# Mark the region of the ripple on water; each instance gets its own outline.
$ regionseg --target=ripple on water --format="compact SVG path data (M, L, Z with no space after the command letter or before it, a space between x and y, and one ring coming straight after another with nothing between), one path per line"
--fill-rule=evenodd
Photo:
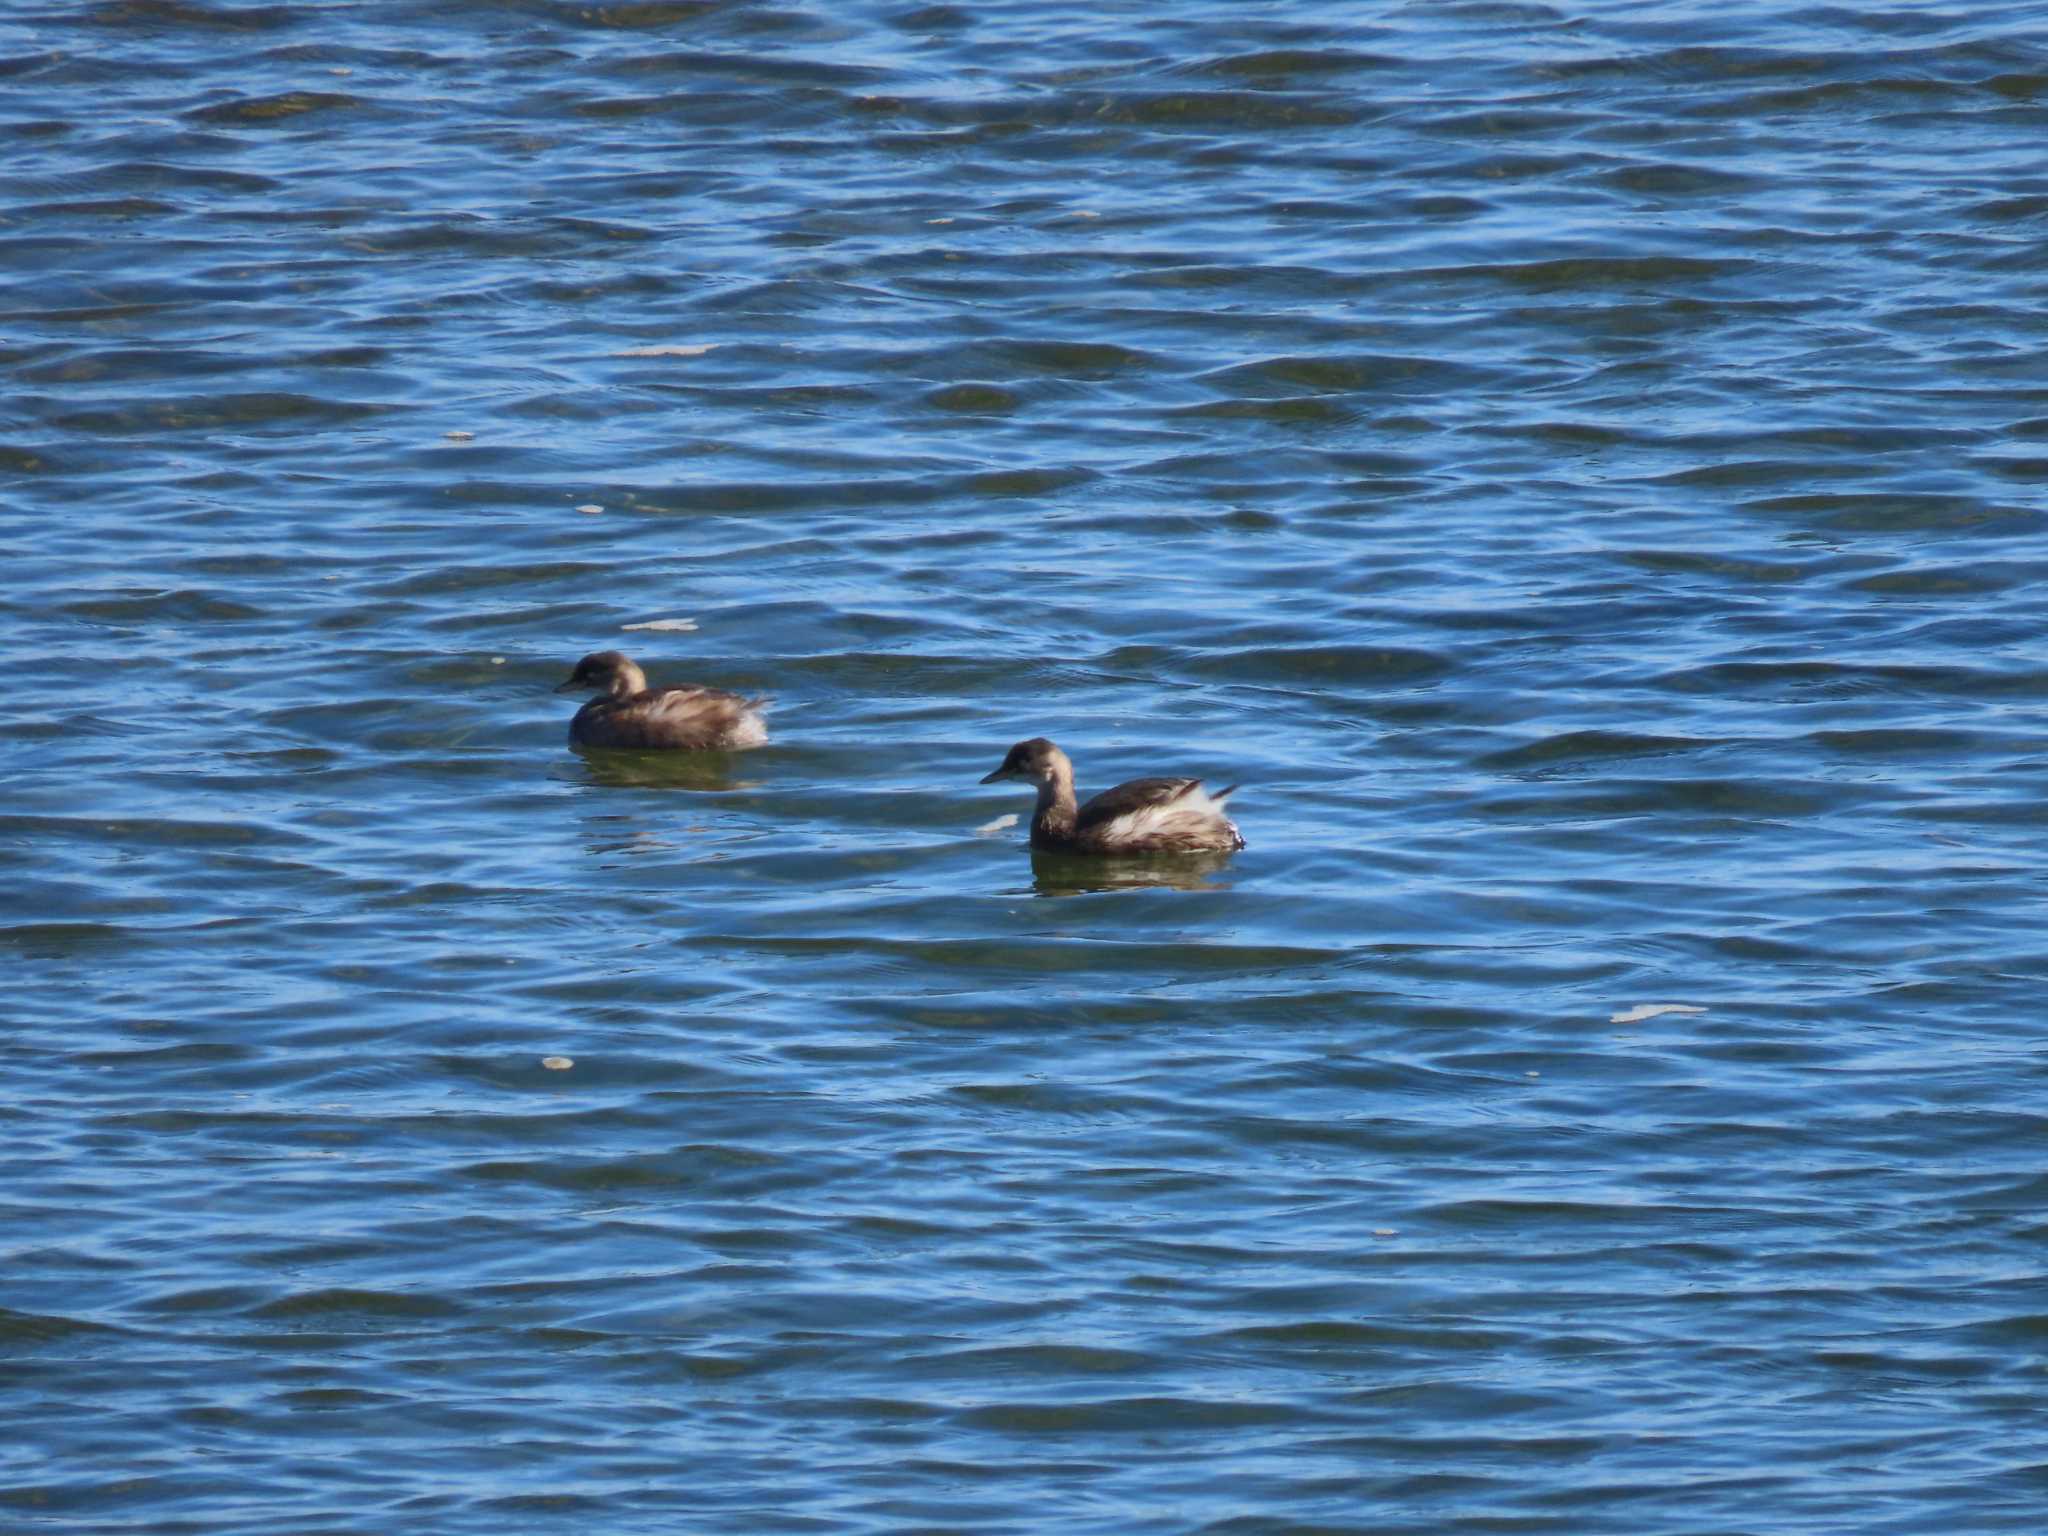
M1349 1528L2035 1528L2039 1472L2012 1426L2037 1408L2039 853L2039 509L2037 40L2005 12L1497 6L1084 15L1041 6L556 6L383 12L146 2L0 21L10 472L0 630L12 644L0 924L12 995L3 1172L10 1245L0 1504L60 1524L318 1529L411 1518L456 1532L565 1513L612 1530L878 1529ZM1054 735L1094 787L1157 771L1235 782L1249 849L1214 861L1074 861L1027 850L1024 795L975 784L1011 740ZM775 743L731 758L570 752L555 684L578 654L623 644L656 675L770 694Z

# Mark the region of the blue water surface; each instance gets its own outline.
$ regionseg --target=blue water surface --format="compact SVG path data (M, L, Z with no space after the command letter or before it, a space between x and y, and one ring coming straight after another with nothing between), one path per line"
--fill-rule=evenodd
M2035 1533L2048 1506L2043 708L2048 704L2048 7L2032 4L1057 3L39 0L0 13L0 639L11 662L1 745L0 1527L26 1532L1455 1533ZM1055 737L1091 790L1149 772L1231 781L1249 849L1220 862L1078 864L1028 853L1018 788L977 786L1015 739ZM653 675L771 696L774 743L747 755L576 754L554 686L583 652L617 646Z

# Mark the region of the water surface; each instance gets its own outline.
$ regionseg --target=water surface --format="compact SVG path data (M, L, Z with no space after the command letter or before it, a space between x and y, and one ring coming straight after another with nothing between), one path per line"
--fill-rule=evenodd
M0 844L9 1090L0 1109L0 1522L26 1531L1189 1532L2034 1532L2048 1491L2042 1177L2048 374L2048 9L2037 6L723 4L130 4L14 6L0 22L1 633L10 667ZM1208 867L1074 869L987 825L1029 803L978 778L1026 735L1055 736L1092 788L1157 771L1235 782L1248 851ZM553 686L582 652L615 645L654 674L771 694L776 744L729 759L574 755Z

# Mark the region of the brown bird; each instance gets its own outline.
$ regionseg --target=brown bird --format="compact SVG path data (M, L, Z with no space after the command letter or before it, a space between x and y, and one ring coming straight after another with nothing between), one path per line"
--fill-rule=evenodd
M619 748L710 750L754 748L766 743L765 701L699 685L648 688L644 671L621 652L609 651L585 655L569 678L554 690L559 693L579 689L598 689L599 696L583 704L570 723L569 740L576 745Z
M1031 821L1030 842L1035 849L1094 854L1134 854L1237 850L1247 846L1237 827L1224 813L1223 802L1238 786L1232 786L1212 795L1203 790L1199 779L1151 776L1122 783L1077 806L1071 761L1051 740L1035 737L1013 745L1000 766L981 780L984 784L1015 778L1035 783L1039 799Z

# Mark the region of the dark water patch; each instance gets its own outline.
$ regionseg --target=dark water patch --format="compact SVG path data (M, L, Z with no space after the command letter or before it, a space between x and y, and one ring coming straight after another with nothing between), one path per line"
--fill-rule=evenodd
M1848 698L1866 695L1905 697L1942 694L1965 680L1967 673L1961 669L1819 661L1759 662L1718 662L1668 673L1655 680L1658 686L1677 692L1723 694L1738 698Z
M82 814L69 816L0 814L0 836L113 842L125 847L242 848L257 846L309 846L312 840L290 829L237 822L173 818L140 818L116 815Z
M895 965L929 964L938 976L1013 975L1018 978L1050 972L1078 976L1164 962L1185 969L1185 974L1240 974L1269 970L1286 970L1342 958L1345 951L1292 944L1187 947L1171 942L1148 944L1107 935L1049 939L1029 934L1008 942L973 940L906 942L861 941L851 934L802 938L707 933L690 938L685 947L764 954L853 953L861 961L880 960Z
M304 17L301 8L290 6L245 5L229 9L185 3L181 0L108 0L86 8L83 19L93 26L112 28L176 29L187 28L205 32L271 32L284 30L299 24Z
M1111 343L1058 340L1034 340L1012 337L976 345L970 349L918 358L917 368L934 367L941 375L984 363L994 364L993 374L1026 373L1066 379L1107 380L1151 372L1165 366L1166 360L1139 349Z
M1676 199L1732 197L1752 188L1752 178L1705 165L1667 162L1618 167L1599 176L1599 181L1627 194L1655 199Z
M147 194L160 197L173 190L217 194L238 194L253 198L282 195L286 185L278 177L243 167L172 160L139 159L120 162L104 168L108 184L139 188Z
M954 1349L924 1362L938 1378L955 1377L970 1380L986 1380L992 1377L1015 1379L1033 1378L1112 1377L1157 1370L1162 1362L1156 1355L1130 1349L1063 1343L1043 1343Z
M556 25L603 30L639 31L660 29L697 22L719 10L714 0L621 0L621 3L590 6L571 4L548 4L544 12Z
M188 1067L209 1069L242 1059L248 1054L243 1047L228 1044L197 1042L166 1045L130 1046L115 1050L81 1051L80 1058L98 1068L133 1067L147 1072Z
M1975 92L1974 87L1958 83L1911 77L1827 81L1782 89L1732 93L1701 103L1697 109L1704 116L1722 116L1764 121L1841 113L1863 116L1939 110L1944 105L1962 106Z
M1280 1405L1234 1401L1140 1397L1091 1402L1060 1400L1008 1403L964 1410L954 1417L962 1426L1020 1436L1139 1436L1171 1432L1242 1431L1310 1421L1314 1416Z
M680 1194L699 1182L686 1161L663 1166L652 1166L637 1160L602 1163L587 1161L566 1165L546 1164L528 1161L502 1161L474 1164L459 1170L463 1178L485 1184L528 1185L572 1194L626 1197L642 1192L672 1191Z
M1307 427L1332 425L1353 419L1355 410L1337 404L1325 397L1306 397L1295 399L1266 399L1213 402L1184 408L1168 414L1192 418L1215 417L1258 420L1275 424Z
M1993 200L1980 204L1971 210L1973 217L1993 222L2029 222L2048 217L2048 195L2027 195Z
M205 591L183 589L171 591L139 592L124 596L77 600L64 605L64 611L80 619L117 624L148 624L152 623L203 624L230 623L263 618L264 610Z
M2026 482L2048 481L2048 457L1980 456L1977 461L2002 479Z
M86 438L232 430L300 433L322 427L332 428L381 416L392 407L377 403L316 398L300 394L255 392L167 402L142 401L120 408L53 412L50 427Z
M1828 753L1867 756L1888 760L1928 755L1963 755L1990 745L1981 732L1951 729L1917 729L1909 727L1878 727L1861 730L1816 732L1811 739Z
M1187 653L1179 668L1196 676L1254 683L1269 687L1328 685L1371 687L1416 687L1432 685L1449 673L1453 664L1447 655L1426 650L1348 645L1322 645L1310 647L1277 647L1268 645L1246 650L1208 650Z
M964 480L963 488L975 495L995 498L1020 499L1050 496L1088 484L1098 478L1095 471L1084 469L1048 466L999 470L975 474Z
M0 1341L12 1350L30 1353L52 1346L70 1348L117 1336L120 1331L103 1324L59 1314L47 1314L0 1307Z
M10 474L25 475L65 474L75 472L71 464L62 458L53 457L47 449L18 445L0 445L0 469Z
M1357 102L1305 93L1215 91L1112 95L1089 108L1076 103L1076 111L1086 110L1089 123L1240 133L1267 133L1354 126L1374 114Z
M601 66L605 72L619 76L672 75L690 79L702 76L783 85L858 87L887 79L886 72L874 67L814 57L736 54L716 51L674 50L605 59Z
M1625 430L1608 424L1570 421L1540 421L1513 425L1487 425L1477 429L1483 432L1530 439L1542 443L1553 443L1569 446L1598 448L1622 444L1634 440L1634 435Z
M2015 568L2009 561L1992 564L1930 567L1876 572L1846 584L1852 589L1866 593L1907 598L1937 598L1985 595L2011 590L2034 579L2026 568Z
M260 126L285 123L309 114L323 115L363 108L369 104L362 98L345 93L329 92L291 91L273 95L247 98L198 109L189 114L193 121L215 124Z
M278 1400L280 1406L294 1413L333 1413L380 1409L404 1404L408 1400L400 1394L351 1388L305 1388L283 1394Z
M99 951L116 952L132 948L139 952L149 944L151 935L122 924L75 921L45 921L0 925L0 942L31 956L50 958L83 957Z
M136 1304L136 1309L147 1315L241 1315L252 1311L275 1297L275 1287L246 1285L235 1286L211 1286L174 1292L150 1297Z
M1022 408L1023 402L1016 392L995 384L966 383L953 385L933 391L925 396L925 402L936 410L978 415L1007 415Z
M320 1326L343 1320L372 1327L440 1320L461 1316L462 1309L448 1299L430 1295L339 1287L329 1287L283 1296L243 1309L249 1316L269 1321Z
M738 125L744 121L752 101L744 91L699 88L682 94L628 97L609 94L589 97L565 105L565 109L576 117L602 123L634 122L640 120L671 117L699 125L713 124ZM786 151L801 154L805 145L784 141ZM812 117L823 116L822 109L813 109Z
M1590 730L1565 732L1547 739L1491 753L1479 759L1478 766L1501 771L1543 770L1598 762L1609 759L1684 754L1720 744L1710 740Z
M1555 137L1567 137L1597 122L1597 117L1584 113L1524 107L1497 107L1478 112L1450 114L1430 119L1426 131L1433 136L1453 138L1488 139L1495 138L1540 140Z
M1789 460L1746 460L1709 464L1649 477L1646 484L1692 488L1729 489L1811 484L1815 481L1869 479L1882 471L1866 459L1818 465L1808 457Z
M1745 276L1753 265L1750 261L1669 256L1637 257L1568 257L1509 264L1485 263L1443 271L1445 277L1480 278L1518 289L1546 292L1631 293L1694 289L1722 279Z
M559 561L542 564L494 565L465 564L409 575L387 584L365 587L364 591L375 596L414 597L494 589L502 586L543 587L559 583L590 582L603 576L609 567L586 561Z
M29 218L61 220L74 218L119 220L164 217L179 211L175 205L140 197L126 197L51 203L24 207L20 213Z
M1629 565L1654 573L1706 577L1746 585L1775 585L1803 581L1816 573L1812 564L1744 559L1718 554L1671 550L1630 550L1620 553L1618 558Z
M1266 397L1292 396L1304 391L1320 394L1425 394L1484 386L1481 377L1471 369L1421 357L1375 356L1334 357L1310 356L1277 358L1237 366L1204 376L1202 381L1217 391Z
M1288 81L1301 76L1341 75L1399 68L1402 62L1394 56L1320 44L1312 48L1272 48L1209 59L1183 67L1187 73L1248 80L1260 85Z
M1843 811L1854 797L1843 789L1793 780L1757 778L1738 779L1712 778L1636 780L1607 779L1559 783L1540 793L1499 793L1482 796L1474 809L1487 816L1517 818L1633 817L1666 813L1741 819L1808 818Z

